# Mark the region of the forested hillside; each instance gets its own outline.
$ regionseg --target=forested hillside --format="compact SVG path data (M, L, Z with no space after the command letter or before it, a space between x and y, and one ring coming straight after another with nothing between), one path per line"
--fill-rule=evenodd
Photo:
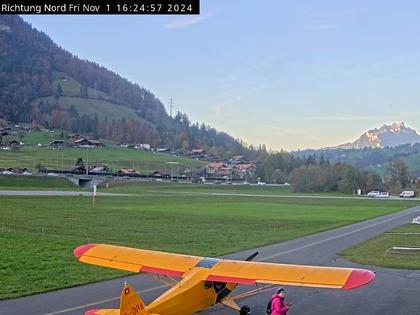
M0 118L10 122L34 122L50 128L62 128L74 132L89 133L96 137L108 137L118 141L125 141L149 144L174 149L189 150L195 148L203 148L219 157L237 154L250 154L251 151L244 147L241 143L225 133L219 132L205 124L191 123L186 114L179 113L173 118L167 114L163 105L153 93L93 62L81 60L55 44L47 35L33 28L20 17L12 15L2 15L0 21Z
M387 165L393 160L398 158L404 161L408 166L413 177L420 177L420 156L420 144L417 143L413 145L409 144L400 145L395 147L387 147L382 149L378 148L350 149L333 149L305 150L293 152L291 154L297 158L303 158L311 156L316 160L322 159L328 159L332 164L339 163L343 163L352 165L362 169L373 170L379 174L383 174Z

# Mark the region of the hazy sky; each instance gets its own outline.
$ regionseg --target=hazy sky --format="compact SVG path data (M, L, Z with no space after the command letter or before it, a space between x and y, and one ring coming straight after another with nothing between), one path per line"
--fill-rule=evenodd
M266 144L268 148L290 150L331 146L355 140L364 131L386 124L403 121L410 127L420 131L420 1L355 0L351 1L247 0L201 0L201 16L22 16L25 20L46 33L59 45L83 59L95 61L153 92L168 107L170 96L174 101L174 109L187 113L192 121L204 122L250 144Z

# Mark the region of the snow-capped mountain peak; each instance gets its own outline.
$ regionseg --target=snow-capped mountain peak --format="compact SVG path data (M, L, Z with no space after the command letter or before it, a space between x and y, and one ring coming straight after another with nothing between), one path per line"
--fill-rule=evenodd
M409 144L420 143L420 137L415 130L408 127L402 122L398 123L394 123L390 125L383 125L382 127L373 129L367 131L359 137L359 139L351 143L340 145L334 148L357 149L362 149L366 147L376 148L393 147L403 144Z

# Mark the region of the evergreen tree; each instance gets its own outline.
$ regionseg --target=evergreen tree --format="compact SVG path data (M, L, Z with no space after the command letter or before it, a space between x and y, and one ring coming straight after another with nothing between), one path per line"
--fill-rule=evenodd
M80 85L80 91L79 93L81 97L88 97L88 88L84 85Z
M78 157L75 164L77 166L85 167L84 166L83 158L82 157Z
M56 87L54 95L56 99L57 99L63 95L63 89L60 83L58 83Z

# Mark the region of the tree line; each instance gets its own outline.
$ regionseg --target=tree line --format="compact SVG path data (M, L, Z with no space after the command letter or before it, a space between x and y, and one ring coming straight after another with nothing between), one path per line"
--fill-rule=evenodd
M362 193L366 193L372 190L386 190L396 194L405 189L411 189L415 186L410 176L409 170L406 164L400 159L395 159L390 162L382 176L375 172L367 171L351 165L343 163L337 163L333 164L322 156L318 159L313 155L297 157L285 151L270 153L263 150L259 153L259 158L255 175L249 180L255 180L257 177L269 183L275 183L279 184L287 182L291 184L294 192L331 192L356 193L360 189Z
M377 148L351 149L331 149L309 150L298 151L291 153L296 157L301 157L311 155L318 157L322 156L327 159L332 163L341 163L350 164L360 168L367 168L373 166L384 165L388 164L391 160L398 159L403 159L409 156L419 154L420 152L420 143L412 144L404 144L394 147ZM413 173L413 175L420 176L420 173Z

